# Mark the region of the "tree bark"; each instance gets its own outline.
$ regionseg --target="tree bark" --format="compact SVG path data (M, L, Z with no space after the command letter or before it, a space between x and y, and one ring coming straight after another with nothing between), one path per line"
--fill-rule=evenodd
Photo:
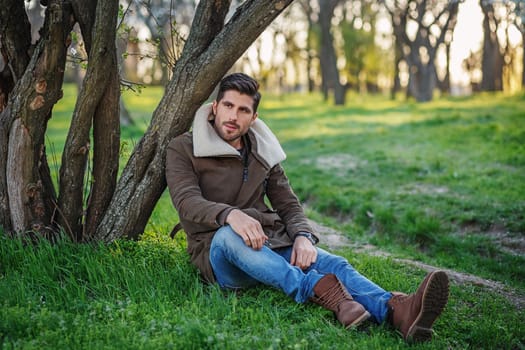
M7 0L0 0L0 35L2 38L2 51L7 59L5 67L10 70L14 82L20 80L30 60L31 36L31 27L25 11L24 3L19 1Z
M114 55L108 84L101 100L96 110L94 118L93 135L94 142L93 155L93 181L88 199L87 211L84 230L83 241L89 241L93 237L98 226L101 221L115 191L118 172L120 143L120 106L119 102L120 94L120 80L117 72L116 57Z
M331 22L335 8L339 4L340 0L325 0L320 3L319 21L321 29L321 42L320 63L321 67L323 91L325 99L325 101L328 97L329 90L333 89L334 93L334 101L336 105L344 105L346 89L340 82L339 71L337 65L337 56L334 48L333 37L331 31L332 26Z
M414 96L418 102L427 102L432 100L434 88L436 87L436 73L435 66L432 61L427 64L415 64L410 65L410 77L408 89L410 92L411 96Z
M393 101L396 97L397 93L401 91L400 69L399 67L403 59L402 49L398 43L397 44L397 39L393 39L395 40L394 49L395 53L393 54L395 55L394 60L394 72L393 83L390 94Z
M484 34L482 60L482 79L480 87L482 91L501 91L503 88L503 57L496 32L499 24L495 14L494 8L491 2L483 0L480 0L481 9L484 15L483 20L483 30Z
M307 28L306 49L305 47L306 55L307 84L308 92L311 93L315 90L315 86L313 67L314 53L314 47L312 47L312 43L315 39L315 34L314 32L316 24L313 19L313 9L310 3L310 0L300 0L299 4L307 20Z
M118 1L99 1L96 8L96 14L92 32L98 33L93 39L89 53L89 59L87 71L78 97L61 162L58 204L60 214L57 219L59 223L71 237L78 241L82 240L84 235L83 219L84 215L84 182L90 147L90 132L93 120L97 112L103 115L97 119L106 118L104 122L109 129L103 131L96 129L99 134L94 134L94 142L100 143L101 148L108 147L107 152L98 152L98 156L106 159L97 159L97 167L103 166L108 170L103 181L99 178L96 187L96 192L91 191L91 198L95 207L90 210L91 218L95 217L99 221L100 210L106 207L114 187L118 165L119 126L118 119L118 92L108 91L108 85L113 90L118 87L118 80L116 52L116 26L118 7ZM111 192L103 194L98 191L103 188ZM101 135L103 139L96 138ZM89 23L85 29L89 29Z
M402 43L404 56L409 68L409 83L407 91L407 95L414 96L418 102L430 101L433 95L433 91L436 86L436 73L435 62L437 50L441 44L445 43L447 35L446 34L454 29L457 17L459 1L448 1L438 8L435 3L430 3L424 0L413 0L406 3L402 6L396 2L397 7L392 8L385 4L385 7L392 17L396 39ZM408 23L407 19L411 19L417 23L418 27L415 38L411 39L407 36L406 26ZM421 54L421 50L426 51L426 59ZM426 24L429 17L433 19L430 24ZM435 34L435 29L439 29L439 34ZM442 20L443 16L446 16L446 21Z
M73 10L75 18L79 25L86 51L89 54L91 50L92 40L92 31L95 20L97 4L98 0L93 0L89 1L83 0L70 0Z
M401 90L400 71L399 66L401 62L405 60L403 52L403 43L405 38L405 34L407 18L408 13L407 12L408 8L406 9L399 9L401 8L391 9L386 7L390 15L393 28L394 38L393 37L394 43L393 42L394 52L394 78L393 85L391 91L391 99L395 99L397 93Z
M520 30L522 38L522 69L521 88L523 90L525 90L525 23L522 23L522 27Z
M51 0L46 10L46 21L44 25L43 36L38 43L21 79L16 84L12 94L18 98L11 98L2 115L2 126L7 127L8 141L6 164L0 164L5 174L9 204L10 226L4 227L6 231L19 233L31 231L43 235L54 232L54 224L50 219L55 208L56 198L50 175L45 152L45 142L44 138L53 105L63 96L61 90L69 32L73 25L70 8L59 0Z
M292 0L253 0L244 2L236 11L227 24L223 28L224 19L230 5L230 1L201 1L197 8L192 28L181 57L174 67L173 76L166 88L166 92L154 113L150 126L134 150L118 182L114 196L96 232L96 239L111 241L123 236L135 238L142 233L155 205L166 186L164 174L166 147L171 139L189 129L195 112L208 97L221 78L249 46L276 17L290 4Z
M6 110L9 96L14 87L15 83L21 78L30 60L31 28L25 12L24 3L19 1L14 1L2 0L0 3L0 38L2 45L0 45L0 59L4 66L0 68L0 170L1 174L0 179L0 226L4 227L8 232L12 229L11 224L7 177L6 177L8 153L8 138L9 132L14 116L9 110Z
M451 50L451 46L450 42L445 44L446 52L446 64L445 75L443 79L440 83L440 89L442 93L448 93L450 90L450 62L451 58L450 56Z

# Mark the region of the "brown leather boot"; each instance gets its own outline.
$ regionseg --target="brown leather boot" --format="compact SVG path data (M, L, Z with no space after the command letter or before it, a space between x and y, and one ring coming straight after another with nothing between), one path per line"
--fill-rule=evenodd
M432 335L432 325L443 310L448 300L449 286L449 282L447 274L443 271L433 271L428 274L419 287L416 293L408 295L401 293L392 293L393 297L387 303L390 309L389 320L391 324L401 332L405 340L416 341L426 341L431 339Z
M310 299L325 308L334 312L339 322L343 324L347 328L358 325L365 321L370 317L370 313L360 304L353 299L345 288L335 275L329 274L321 278L314 287L315 296Z

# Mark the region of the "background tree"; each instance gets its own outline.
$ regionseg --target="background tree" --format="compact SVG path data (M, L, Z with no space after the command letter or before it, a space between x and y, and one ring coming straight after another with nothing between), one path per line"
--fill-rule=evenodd
M342 40L341 50L345 61L345 66L343 72L347 82L346 86L362 93L378 91L378 77L380 68L383 62L381 58L380 48L375 44L376 30L376 19L378 8L376 1L348 1L343 4L342 13L343 20L341 21L340 28Z
M391 98L394 99L397 93L401 90L400 69L402 62L406 63L403 48L403 39L405 35L405 29L406 31L408 17L407 11L403 11L399 6L391 7L388 12L391 18L392 30L393 31L392 36L394 56L394 69L393 82L391 90Z
M404 17L408 22L401 26L396 20L403 20L403 15L391 18L393 30L400 29L398 34L385 32L385 7L376 8L379 2L405 9L407 7L417 10L417 4L402 0L372 0L358 1L344 0L335 9L331 21L331 30L341 84L349 88L356 87L356 76L360 76L359 88L374 91L377 82L382 92L391 87L393 94L408 86L409 69L406 59L406 45L400 40L395 40L396 36L402 38L406 32L413 41L419 28L411 13ZM236 65L236 70L245 70L258 78L262 83L278 92L307 87L311 91L322 87L322 77L319 59L321 54L319 14L321 1L316 0L300 0L288 8L278 20L273 22L262 37L258 38ZM162 51L158 49L157 40L169 42L170 27L157 31L161 22L182 24L187 16L180 18L181 13L192 13L192 0L156 0L134 0L129 2L134 14L142 7L140 15L127 16L134 32L149 33L148 39L133 33L126 61L127 68L140 66L140 71L127 69L124 73L130 80L141 81L141 77L132 78L132 73L142 73L144 81L161 84L159 67L164 65L161 57ZM500 23L498 27L501 49L504 56L504 86L518 86L515 76L523 64L517 60L515 41L510 41L511 46L507 45L502 34L512 29L507 23L511 23L512 12L506 13L496 10ZM451 90L450 65L451 43L457 34L451 29L446 31L443 43L438 46L434 66L434 92L437 87L444 94ZM145 19L154 14L167 14L169 6L173 6L172 14L177 21L149 20L154 25L146 26ZM425 1L436 9L449 3L441 0ZM433 20L434 13L427 11L425 17L426 25ZM430 27L431 33L438 38L440 28L435 25ZM514 1L494 0L493 5L506 3L508 9ZM425 61L428 56L428 50L422 47L421 55ZM178 32L187 32L186 25L182 28L175 28ZM161 39L153 40L151 33L156 30L156 37ZM300 7L302 16L295 14ZM160 11L155 8L164 4ZM467 6L461 11L470 11ZM371 24L379 20L379 25ZM154 65L152 59L159 60ZM389 51L385 50L388 41ZM448 17L442 16L442 22ZM153 7L150 12L147 6ZM509 63L512 58L514 63Z
M8 93L8 102L0 117L0 190L1 226L11 234L53 235L60 226L75 240L99 240L110 241L123 236L135 238L142 232L155 205L165 188L164 169L165 148L171 139L189 129L195 111L207 99L214 87L226 72L268 25L290 4L292 0L251 0L243 2L226 23L225 19L230 9L230 1L200 1L182 53L174 67L164 95L154 113L149 127L133 151L117 183L119 137L118 116L119 94L115 40L118 1L100 1L96 2L51 0L44 2L46 9L45 22L41 37L31 53L30 30L23 4L16 0L1 0L0 15L2 48L6 48L5 64L18 69L12 77L15 86ZM75 22L79 23L89 57L88 65L81 92L78 97L62 159L58 195L56 195L47 164L44 137L53 106L60 97L70 32ZM90 166L88 156L90 145L88 134L93 128L93 160ZM85 174L92 186L85 192ZM86 169L92 169L91 173L86 174Z
M280 93L294 90L302 81L304 77L305 63L303 58L304 46L304 42L301 38L301 34L306 30L306 25L304 19L304 15L298 6L292 5L276 20L271 23L262 36L257 39L239 61L235 64L235 70L248 72L257 78L261 85L276 93Z
M393 31L397 45L401 45L404 59L407 63L409 76L408 93L419 101L428 101L432 99L434 90L437 85L436 64L437 51L446 40L451 40L451 36L446 34L454 30L456 21L459 1L437 1L415 0L399 1L382 1L392 19ZM416 29L411 30L411 26Z
M316 48L319 47L320 33L318 22L318 9L315 10L317 3L312 0L301 0L296 3L300 6L307 22L306 41L305 53L306 63L307 81L308 91L313 92L315 88L316 72L314 61L319 59Z
M170 77L171 71L182 51L184 44L184 39L182 35L182 31L187 32L190 28L196 5L195 0L131 0L125 14L131 26L125 26L128 31L133 28L138 27L142 29L146 28L149 36L146 43L152 52L146 52L145 54L137 53L142 59L147 58L151 64L147 78L149 84L166 84Z
M483 31L482 66L482 78L480 88L483 91L501 91L503 88L503 55L501 51L501 46L498 39L497 33L500 21L495 12L494 3L492 0L480 0L480 5L483 12Z
M514 6L514 24L521 34L522 50L522 68L521 85L522 89L525 89L525 0L513 0Z
M337 57L334 45L334 39L332 33L332 20L336 6L342 1L340 0L324 0L319 3L320 8L319 15L319 21L321 34L320 39L320 61L322 81L322 89L325 100L328 99L329 92L333 90L334 96L334 101L336 105L343 105L345 102L346 87L341 84L338 66L337 65Z
M294 91L297 87L301 85L301 80L304 76L305 66L305 62L303 54L306 49L305 42L301 38L300 33L305 31L307 27L304 20L304 15L299 7L294 4L285 11L278 21L274 21L270 27L280 24L277 32L280 36L279 41L284 44L282 51L285 63L282 82L284 91Z
M470 86L473 92L480 92L481 72L481 62L482 50L477 50L475 51L471 51L469 56L464 59L462 63L463 67L469 76Z

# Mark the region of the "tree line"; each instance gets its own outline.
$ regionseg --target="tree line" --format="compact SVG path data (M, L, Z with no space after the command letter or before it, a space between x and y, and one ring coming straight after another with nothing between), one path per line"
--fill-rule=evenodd
M321 90L326 98L333 95L336 104L343 104L348 89L360 92L375 92L388 90L393 97L400 92L419 101L430 101L437 89L444 95L451 90L450 61L452 44L462 0L297 0L267 28L263 36L259 37L235 65L235 69L249 71L266 85L279 87L281 92L299 89ZM165 84L170 78L170 70L184 46L184 33L191 24L195 4L193 0L160 0L138 1L127 2L122 12L124 25L120 32L127 43L124 51L123 74L128 82ZM521 46L511 42L509 31L514 30L520 33L522 42L525 35L525 0L475 0L482 14L482 22L478 28L483 31L483 40L479 49L473 51L462 65L470 76L471 90L476 91L500 91L513 84L525 86L525 61ZM144 69L141 76L137 69L141 64ZM146 32L147 38L141 37L137 32Z

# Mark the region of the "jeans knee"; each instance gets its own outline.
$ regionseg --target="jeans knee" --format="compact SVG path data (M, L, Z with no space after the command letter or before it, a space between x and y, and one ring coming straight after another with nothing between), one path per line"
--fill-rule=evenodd
M318 247L319 254L318 261L322 261L323 266L330 266L330 268L337 269L348 267L352 267L350 263L349 263L347 259L341 256L330 253L327 252L319 248Z
M218 246L224 248L225 248L234 244L236 236L237 236L230 226L223 226L216 231L212 240L212 245L214 246Z

